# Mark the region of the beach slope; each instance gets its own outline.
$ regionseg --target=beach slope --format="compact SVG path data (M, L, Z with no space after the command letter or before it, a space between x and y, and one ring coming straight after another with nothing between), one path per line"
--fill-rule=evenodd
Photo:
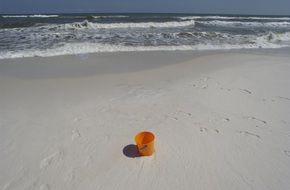
M102 189L207 189L236 190L257 189L276 189L283 190L290 189L290 60L290 56L286 54L255 52L232 51L227 52L192 53L188 52L136 52L80 55L43 58L39 57L29 58L0 60L0 188L4 190L33 189L91 190ZM152 131L156 137L156 153L150 157L138 157L134 145L134 135L142 130Z

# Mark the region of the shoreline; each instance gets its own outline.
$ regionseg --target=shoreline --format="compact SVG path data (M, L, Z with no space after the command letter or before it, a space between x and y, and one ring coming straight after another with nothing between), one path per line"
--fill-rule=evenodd
M205 55L215 53L260 53L265 53L265 55L269 54L269 53L274 55L277 54L287 55L288 51L289 53L290 47L280 47L278 48L247 48L227 49L218 49L190 50L156 50L136 51L123 51L103 52L93 52L74 54L67 54L51 56L42 56L22 57L10 58L0 59L0 61L7 62L5 61L22 59L43 58L47 58L68 57L73 56L78 57L86 57L92 55L104 56L108 56L118 54L131 54L162 53L166 53L185 54L189 54L196 55L201 54Z
M277 49L244 49L222 50L183 51L167 51L121 52L111 52L91 53L72 55L64 55L48 57L26 57L22 58L0 59L0 75L7 76L19 75L19 71L25 75L35 75L43 77L50 75L47 70L51 71L52 75L60 69L58 76L62 77L67 75L78 75L82 76L100 74L126 72L131 72L143 70L153 69L189 61L200 57L216 55L235 55L239 54L243 55L277 57L283 57L287 59L289 57L289 53L290 48L281 48ZM155 61L153 64L152 61L147 62L146 58L152 56ZM92 72L95 70L101 70L98 72Z
M288 51L289 53L290 47L265 47L261 48L257 47L241 48L234 48L236 47L231 48L219 49L221 48L217 46L215 50L215 48L211 49L187 49L189 50L183 49L166 49L162 50L162 49L158 50L156 49L133 50L135 49L122 51L109 51L89 52L91 51L80 53L72 53L56 55L38 56L17 57L7 58L0 58L0 61L6 62L10 60L38 58L50 58L71 56L82 57L86 57L90 55L96 55L103 56L108 55L137 53L142 53L140 54L149 53L173 53L177 54L182 53L189 53L194 55L199 54L223 53L235 52L240 53L244 52L249 53L263 53L275 55L276 54L284 54L288 55Z

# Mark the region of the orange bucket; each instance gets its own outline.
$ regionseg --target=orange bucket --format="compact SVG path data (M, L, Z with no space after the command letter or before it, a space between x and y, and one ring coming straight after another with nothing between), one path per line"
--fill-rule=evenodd
M153 154L155 150L154 147L154 140L155 138L153 133L144 131L139 133L135 136L135 141L137 145L138 149L139 152L141 156L149 156Z

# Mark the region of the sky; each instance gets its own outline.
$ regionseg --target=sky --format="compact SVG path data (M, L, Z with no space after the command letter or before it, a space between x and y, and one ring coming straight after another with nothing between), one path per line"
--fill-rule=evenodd
M40 13L92 13L115 12L136 12L171 13L201 13L224 14L243 14L266 15L290 15L290 0L0 0L0 14L7 14Z

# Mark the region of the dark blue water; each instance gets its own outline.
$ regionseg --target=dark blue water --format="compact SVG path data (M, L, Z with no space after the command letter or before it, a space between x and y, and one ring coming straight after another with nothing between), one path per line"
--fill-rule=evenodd
M178 14L60 14L56 15L0 15L0 58L26 57L33 56L47 56L99 52L130 51L176 50L196 50L219 49L256 48L277 48L290 46L290 17L284 16L284 17L227 15L200 15Z

